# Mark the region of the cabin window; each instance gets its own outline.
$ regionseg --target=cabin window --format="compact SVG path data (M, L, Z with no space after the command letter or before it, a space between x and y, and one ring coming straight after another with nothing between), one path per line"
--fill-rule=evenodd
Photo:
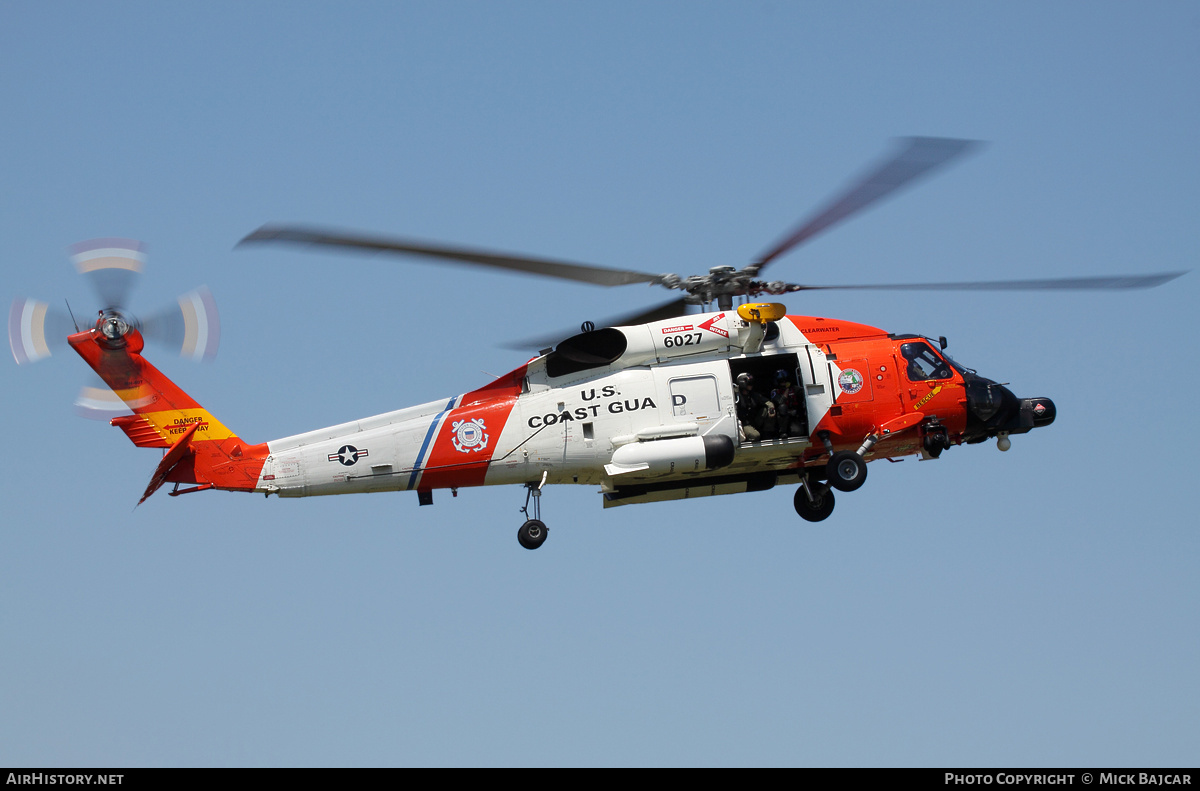
M923 342L909 342L901 345L901 352L907 363L906 367L907 375L910 381L917 382L948 379L952 378L952 372L950 366L927 344Z

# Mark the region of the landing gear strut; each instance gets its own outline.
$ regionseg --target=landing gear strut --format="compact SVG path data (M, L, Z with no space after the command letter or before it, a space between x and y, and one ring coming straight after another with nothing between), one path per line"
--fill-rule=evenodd
M540 518L540 502L541 490L548 476L548 472L543 472L542 480L537 483L526 483L527 493L525 506L520 509L526 516L530 517L529 509L531 497L533 502L532 516L519 528L517 536L519 544L526 549L533 550L539 548L545 541L548 535L548 529L545 524Z

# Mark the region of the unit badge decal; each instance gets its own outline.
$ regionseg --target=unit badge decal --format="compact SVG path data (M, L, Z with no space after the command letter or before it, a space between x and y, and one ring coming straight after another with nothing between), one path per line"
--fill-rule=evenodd
M489 440L489 435L485 433L485 425L482 418L469 421L454 421L452 425L453 434L452 443L457 451L464 453L481 451L487 447Z
M846 368L840 374L838 378L838 383L841 390L847 394L854 394L860 391L863 385L863 379L861 373L852 368Z
M365 457L369 455L367 449L360 450L351 445L344 445L335 453L327 456L329 462L337 461L346 466L354 465L360 457Z

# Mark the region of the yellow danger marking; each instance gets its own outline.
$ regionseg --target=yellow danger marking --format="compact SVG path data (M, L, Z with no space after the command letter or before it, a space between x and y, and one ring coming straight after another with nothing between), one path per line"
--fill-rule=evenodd
M234 436L232 432L203 409L186 409L141 413L142 417L153 426L160 435L168 439L177 438L189 429L192 424L200 423L192 440L224 440Z

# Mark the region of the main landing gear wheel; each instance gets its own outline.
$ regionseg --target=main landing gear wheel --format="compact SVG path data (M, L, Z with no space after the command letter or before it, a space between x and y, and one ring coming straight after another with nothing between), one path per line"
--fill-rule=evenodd
M522 547L531 550L539 548L546 539L548 534L548 529L543 522L537 519L530 519L523 524L519 529L517 535L518 541Z
M866 463L860 455L851 451L840 451L833 454L826 467L826 472L829 483L832 487L845 492L850 492L858 489L865 483L867 472Z
M548 535L548 530L544 522L540 518L540 502L541 490L548 477L548 471L543 471L540 482L526 482L527 495L525 506L520 509L529 519L518 529L518 541L521 546L530 550L536 549L544 543ZM530 501L532 497L532 513L530 513Z
M803 485L798 488L794 497L794 507L799 516L809 522L821 522L830 516L835 506L835 498L831 489L827 486L810 482L808 485L812 494L812 499L810 500Z

